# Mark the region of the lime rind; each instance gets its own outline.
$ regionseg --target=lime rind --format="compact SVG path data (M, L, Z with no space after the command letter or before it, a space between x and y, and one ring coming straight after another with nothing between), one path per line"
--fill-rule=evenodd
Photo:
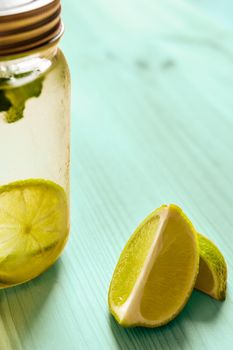
M0 193L11 191L12 189L21 188L25 187L26 188L29 186L40 186L38 187L44 186L50 188L54 188L54 189L62 194L62 196L66 197L66 194L64 190L61 186L54 182L50 180L38 178L31 178L24 180L20 180L14 181L8 184L0 186Z

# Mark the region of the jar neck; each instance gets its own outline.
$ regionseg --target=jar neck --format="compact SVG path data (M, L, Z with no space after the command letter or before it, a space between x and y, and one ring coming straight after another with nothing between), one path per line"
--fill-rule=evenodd
M9 57L1 61L1 56L0 59L0 88L15 87L26 84L34 80L44 73L49 70L53 63L57 52L57 45L32 53L28 55L24 55L15 57Z

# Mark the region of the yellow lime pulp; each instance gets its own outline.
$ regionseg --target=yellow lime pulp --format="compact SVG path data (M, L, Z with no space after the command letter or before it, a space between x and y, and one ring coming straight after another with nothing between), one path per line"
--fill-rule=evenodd
M69 231L69 224L68 205L66 195L62 187L51 181L40 179L30 179L16 182L0 187L0 288L8 287L25 282L39 275L54 263L59 256L66 242Z

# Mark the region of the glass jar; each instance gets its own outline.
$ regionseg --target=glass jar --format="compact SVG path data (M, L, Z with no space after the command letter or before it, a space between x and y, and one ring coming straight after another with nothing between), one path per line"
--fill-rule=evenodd
M67 240L69 231L69 148L70 82L68 66L62 51L56 47L63 30L60 18L60 2L56 0L48 0L20 1L14 0L10 2L5 1L5 6L0 4L0 32L5 33L3 42L0 35L0 176L0 288L7 287L28 281L41 273L54 263L59 256ZM49 25L44 29L46 21ZM42 32L44 37L41 43ZM37 31L35 36L35 27Z

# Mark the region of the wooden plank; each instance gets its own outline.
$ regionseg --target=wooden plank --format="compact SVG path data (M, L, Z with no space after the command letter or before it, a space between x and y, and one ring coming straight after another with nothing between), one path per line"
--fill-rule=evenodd
M233 70L232 65L233 49L232 32L197 5L191 5L189 1L161 0L120 0L116 3L108 0L71 0L63 3L66 32L62 45L70 63L73 83L72 164L72 227L70 241L60 261L42 276L22 286L1 292L0 303L0 350L41 350L156 349L229 350L233 348L233 312L232 287L233 252L231 247L233 194L231 190L233 180L232 143L233 122L232 111ZM126 330L119 327L109 315L107 304L107 292L112 273L120 252L129 236L143 217L161 204L171 202L179 204L191 218L199 231L203 232L217 243L226 257L229 270L228 297L224 303L217 302L195 291L184 311L169 325L155 330L139 329Z

